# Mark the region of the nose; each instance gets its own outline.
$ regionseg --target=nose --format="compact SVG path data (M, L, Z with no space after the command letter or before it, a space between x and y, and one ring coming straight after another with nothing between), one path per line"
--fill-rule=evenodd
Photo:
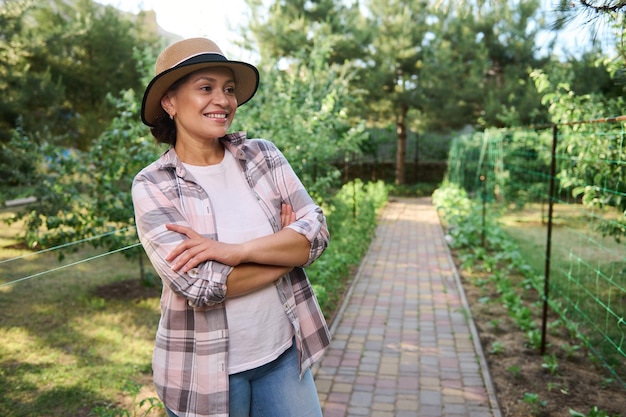
M220 105L224 106L228 104L229 103L229 99L225 91L221 89L218 89L214 90L213 102Z

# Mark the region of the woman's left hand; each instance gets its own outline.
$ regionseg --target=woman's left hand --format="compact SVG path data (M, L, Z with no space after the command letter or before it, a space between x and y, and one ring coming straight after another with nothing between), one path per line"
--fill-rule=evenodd
M173 271L181 270L184 274L204 261L214 260L229 266L238 266L241 262L241 255L239 249L239 245L225 243L202 237L202 236L189 227L173 224L167 224L166 229L185 235L189 238L172 250L165 260L169 262L176 260L172 266Z
M283 229L292 223L296 222L296 214L293 210L292 206L287 204L283 203L281 207L281 224Z

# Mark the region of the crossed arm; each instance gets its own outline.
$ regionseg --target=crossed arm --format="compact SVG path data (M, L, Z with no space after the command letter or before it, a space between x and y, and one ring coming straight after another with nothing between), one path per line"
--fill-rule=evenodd
M174 224L166 224L167 229L184 235L188 238L169 253L165 260L170 263L173 270L185 273L205 261L212 260L234 267L233 271L229 274L227 282L228 289L227 294L228 298L244 295L265 287L289 272L295 267L307 263L311 246L307 238L293 230L285 227L296 220L296 216L291 206L283 204L281 211L281 221L283 229L276 233L239 244L229 244L202 237L191 228Z

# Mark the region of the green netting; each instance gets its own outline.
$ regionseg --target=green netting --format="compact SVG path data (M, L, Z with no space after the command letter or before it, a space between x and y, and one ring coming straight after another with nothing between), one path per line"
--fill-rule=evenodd
M623 241L626 237L626 157L624 124L610 121L572 124L536 130L491 130L459 138L453 142L449 158L448 181L461 185L473 198L483 198L488 202L489 212L511 220L507 230L526 251L526 255L541 278L534 283L536 290L543 294L545 277L549 279L548 304L559 314L612 373L626 386L626 253ZM553 140L556 144L554 153L555 175L551 175ZM552 202L552 218L547 216ZM554 181L551 195L550 180ZM551 234L546 234L549 223Z

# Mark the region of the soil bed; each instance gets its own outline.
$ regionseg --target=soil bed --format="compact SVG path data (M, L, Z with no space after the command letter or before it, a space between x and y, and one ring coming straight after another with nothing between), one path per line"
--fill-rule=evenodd
M623 417L626 409L626 391L619 381L613 380L604 368L595 364L585 349L572 347L580 346L581 342L571 338L564 325L548 325L546 351L543 357L538 349L529 346L529 339L509 315L508 311L500 300L493 283L487 283L477 272L469 273L461 268L453 250L453 254L479 335L503 417L571 417L570 409L591 417ZM509 277L519 289L518 293L523 304L533 312L533 317L541 317L540 297L533 289L523 289L521 277ZM547 323L561 323L553 315ZM593 406L607 414L593 414Z

